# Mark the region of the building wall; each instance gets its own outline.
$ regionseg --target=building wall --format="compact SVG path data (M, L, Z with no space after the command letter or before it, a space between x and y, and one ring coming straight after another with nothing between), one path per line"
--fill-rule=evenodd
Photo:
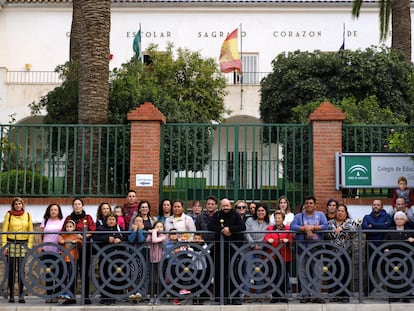
M345 48L350 49L365 48L379 43L377 6L367 5L358 20L352 19L350 3L338 2L315 3L290 1L272 4L261 3L246 5L234 3L217 5L213 3L201 5L192 4L150 5L114 4L112 10L110 50L113 57L110 63L110 68L118 67L133 56L132 44L135 33L141 23L143 52L151 44L157 44L160 50L164 49L168 42L174 43L175 47L187 48L218 60L221 45L227 34L237 27L241 27L241 52L257 55L257 72L268 72L272 71L271 62L279 53L296 50L311 51L318 49L324 51L337 51L343 42L343 28L345 23ZM23 6L15 5L4 6L0 11L0 91L0 104L5 112L0 115L0 123L7 123L9 114L15 113L18 121L31 115L27 105L54 88L57 84L39 84L33 87L25 84L24 89L14 83L9 83L4 76L6 71L26 71L25 64L31 64L31 71L53 71L57 65L65 63L68 59L70 30L72 14L71 4L27 5ZM232 111L231 117L242 113L259 118L259 87L244 87L242 110L240 103L240 95L230 87L225 106Z

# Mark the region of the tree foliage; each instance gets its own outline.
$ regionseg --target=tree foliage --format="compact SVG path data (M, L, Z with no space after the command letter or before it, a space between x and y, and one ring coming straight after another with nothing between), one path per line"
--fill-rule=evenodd
M346 118L344 122L346 124L397 124L404 125L404 118L393 113L389 107L381 108L379 105L378 100L375 96L371 96L359 101L354 98L345 98L340 101L331 103L346 113ZM291 121L295 123L307 123L307 119L312 112L318 108L321 103L320 101L317 101L299 105L292 109L292 116Z
M290 122L292 117L292 108L311 102L327 100L334 102L339 102L345 98L353 98L358 102L372 96L376 97L380 108L389 108L397 118L409 123L413 121L414 111L412 104L414 100L413 88L411 78L413 71L413 66L404 61L404 57L400 53L385 47L377 48L372 47L362 51L354 51L344 50L337 53L324 53L319 51L311 52L303 52L297 51L278 55L272 62L273 72L261 81L261 96L260 111L262 120L267 123L283 123Z
M159 52L156 46L149 47L148 52L151 64L141 64L135 57L120 67L113 70L111 74L108 120L113 124L127 124L127 113L149 100L166 116L168 123L204 123L221 122L224 111L225 80L219 73L214 59L205 59L197 52L181 49L174 50L172 45L168 45L166 51ZM196 171L202 170L201 163L208 163L208 153L203 151L211 143L211 132L202 129L185 133L178 129L165 133L164 176L171 171L180 171L187 161L190 165L189 169ZM33 103L31 107L33 113L39 113L45 108L47 112L46 122L55 124L66 123L77 123L78 99L76 65L68 63L55 69L64 76L64 82L41 99L39 103ZM187 151L179 153L179 148L183 148L177 141L186 142ZM111 163L120 167L122 163Z
M171 43L164 52L158 52L156 46L149 46L148 53L150 65L141 64L134 58L119 69L114 70L112 77L109 108L110 114L109 118L111 123L127 123L126 114L143 103L148 101L153 103L166 117L168 123L202 123L221 122L224 111L225 80L218 74L217 65L213 59L203 59L199 53L190 51L186 49L177 49L175 58ZM163 146L164 150L164 177L171 171L179 171L185 168L194 171L199 171L203 169L203 164L208 163L208 153L202 150L207 150L212 138L211 133L200 128L185 132L178 127L166 132L163 136L164 140Z
M166 116L169 123L191 123L196 122L200 123L221 122L224 111L225 80L218 75L217 66L213 58L203 59L199 53L179 48L176 52L178 56L174 57L173 45L169 44L166 51L158 52L156 46L152 45L147 50L150 61L149 65L141 64L134 57L120 68L113 71L110 93L109 116L111 123L127 123L126 114L144 102L151 102Z

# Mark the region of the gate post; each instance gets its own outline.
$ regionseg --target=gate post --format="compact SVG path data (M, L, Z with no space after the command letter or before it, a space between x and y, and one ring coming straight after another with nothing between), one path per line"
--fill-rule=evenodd
M161 127L162 123L166 123L166 118L151 102L146 102L127 114L127 118L131 125L130 144L130 189L136 190L138 200L148 200L151 205L151 211L158 211L160 182L160 168L161 164L160 153ZM143 174L151 176L153 184L150 186L145 181L142 185L137 185L136 177Z
M329 102L324 102L311 114L308 119L312 126L313 148L313 178L314 194L318 201L319 208L325 208L326 203L329 198L333 198L341 202L342 192L335 190L335 152L342 152L342 125L346 115L339 109Z

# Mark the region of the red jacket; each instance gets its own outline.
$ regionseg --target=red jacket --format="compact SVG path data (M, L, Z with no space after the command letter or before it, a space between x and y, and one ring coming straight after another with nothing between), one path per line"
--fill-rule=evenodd
M291 262L293 259L291 248L293 239L293 233L282 232L274 231L275 225L267 226L267 230L272 232L270 232L265 234L263 241L267 243L269 239L273 239L273 243L271 244L274 248L278 248L279 244L283 244L284 245L280 247L279 251L281 255L285 262ZM284 230L290 230L290 227L288 225L284 225ZM289 242L284 244L283 240L288 238ZM276 255L274 255L274 258L276 258Z

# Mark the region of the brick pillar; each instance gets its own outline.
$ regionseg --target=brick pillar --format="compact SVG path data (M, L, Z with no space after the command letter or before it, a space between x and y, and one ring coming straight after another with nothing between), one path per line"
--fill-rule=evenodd
M335 190L335 152L342 152L342 124L346 117L344 113L329 102L324 102L307 118L312 125L313 135L313 176L314 196L316 197L319 209L325 209L327 200L333 198L342 201L342 192Z
M149 200L152 210L158 210L160 182L160 147L161 125L166 122L166 118L151 102L147 102L128 113L127 118L131 125L130 170L130 188L136 190L138 200ZM153 177L153 186L136 185L136 179L137 174L147 174Z

